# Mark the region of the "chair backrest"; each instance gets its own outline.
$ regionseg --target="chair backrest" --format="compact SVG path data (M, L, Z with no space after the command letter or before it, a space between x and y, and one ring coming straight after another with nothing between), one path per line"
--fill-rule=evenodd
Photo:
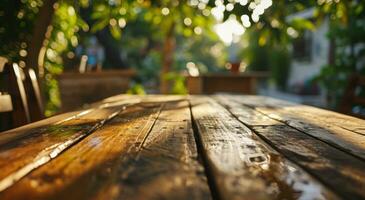
M0 66L1 71L2 79L4 83L2 86L2 93L6 92L9 97L5 97L11 99L12 106L12 110L4 111L1 115L2 121L7 121L6 128L2 123L2 127L0 127L2 130L12 128L26 124L31 122L26 91L24 87L23 81L25 80L25 75L23 71L16 63L11 63L1 57L1 68ZM6 120L3 118L7 118Z
M4 94L0 92L0 113L9 112L13 111L13 109L11 97L9 94L5 94L4 92Z
M1 93L0 91L0 131L4 131L10 128L11 128L12 120L11 113L13 110L12 102L11 97L9 94Z
M14 110L13 111L13 124L15 127L23 125L31 122L30 114L29 109L26 91L24 85L23 81L24 81L26 77L24 71L15 63L10 63L8 64L9 74L9 93L12 97Z
M365 119L365 76L363 75L362 75L355 74L350 76L347 87L345 91L344 96L340 105L339 111L343 113L351 115ZM358 112L354 112L354 108L356 108L357 107L362 107L363 111Z
M27 94L29 108L31 120L32 122L40 120L44 118L44 111L42 98L38 81L36 74L34 70L35 69L30 68L29 70L28 68L28 72L26 75L26 79L25 83L26 87L25 87Z

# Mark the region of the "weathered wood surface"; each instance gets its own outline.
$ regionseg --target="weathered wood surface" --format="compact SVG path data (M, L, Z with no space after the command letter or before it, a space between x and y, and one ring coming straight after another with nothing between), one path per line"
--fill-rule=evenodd
M105 122L113 117L127 106L140 102L140 97L133 97L133 101L129 100L130 96L118 97L119 102L109 103L107 102L99 104L93 108L63 114L15 129L3 132L0 135L0 169L0 192L4 190L33 170L45 164L62 152L98 128L102 126ZM10 166L8 163L12 163Z
M191 125L189 103L185 101L164 104L163 109L154 126L143 144L142 149L127 168L125 174L123 172L124 180L120 187L126 191L119 197L122 199L211 199L210 193L203 167L198 161L198 156L194 137Z
M198 97L193 97L191 106L192 114L199 136L202 150L214 183L217 190L218 194L221 199L297 199L301 198L308 199L336 199L336 197L323 186L298 167L287 160L267 145L262 142L253 132L237 120L225 109L210 98Z
M267 97L253 96L226 96L226 99L231 102L234 101L240 103L235 105L237 106L246 105L263 114L272 119L274 119L284 123L296 129L323 141L331 145L341 149L355 156L365 159L365 136L361 133L365 126L365 120L360 119L321 109L288 102ZM261 120L261 123L267 123L267 120ZM224 95L220 95L220 97L224 97Z
M210 199L209 189L205 179L203 167L198 163L193 133L191 128L190 113L187 101L163 104L159 103L151 103L147 106L140 104L128 108L101 128L46 165L33 172L11 188L0 194L0 198L9 199L41 199L51 197L55 198L80 199L90 198L103 199L168 199L174 198L183 199Z
M57 115L29 124L13 129L6 131L0 133L0 145L4 144L12 140L15 140L33 133L37 131L37 129L41 129L48 126L51 126L63 123L63 122L79 118L87 114L92 115L98 112L97 109L105 109L119 107L122 109L128 106L142 102L142 96L130 95L118 95L107 98L102 101L92 104L92 106L88 106L84 109L66 113L64 113Z
M91 105L88 109L62 115L2 133L0 139L0 199L365 199L365 160L363 156L363 121L355 118L307 106L300 105L265 97L221 95L213 96L180 96L150 95L144 96L118 95Z
M276 123L267 124L266 120L262 118L256 118L256 122L253 123L249 120L245 120L242 114L250 113L252 116L260 113L252 108L241 106L240 103L231 100L226 96L218 96L218 101L234 114L238 119L251 128L262 138L268 143L280 152L280 153L296 163L310 173L314 175L322 182L344 198L355 199L361 199L365 198L365 170L365 162L362 160L310 136L310 130L303 132L288 126L277 119ZM280 116L285 119L286 115L280 112ZM240 111L235 108L240 106ZM303 125L308 122L302 121ZM265 103L260 105L264 107ZM242 113L241 110L247 110ZM247 118L252 118L248 116Z
M0 150L0 191L2 191L36 168L48 162L67 148L81 139L105 123L105 121L109 119L119 112L121 110L120 106L115 108L99 109L91 111L86 114L71 120L62 121L59 123L33 130L26 135L22 135L21 139L7 141L1 145Z

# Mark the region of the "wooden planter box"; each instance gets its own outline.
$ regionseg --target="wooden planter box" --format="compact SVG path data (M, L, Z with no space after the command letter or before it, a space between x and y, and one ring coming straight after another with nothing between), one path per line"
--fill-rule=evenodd
M105 70L107 71L95 72L90 72L82 74L75 72L66 72L62 74L57 77L60 89L62 106L61 109L62 112L69 111L81 107L82 105L98 101L107 97L118 94L125 93L129 87L130 80L135 74L135 70Z
M232 74L226 74L222 73L218 74L204 74L200 76L196 77L188 76L186 78L186 82L189 94L212 94L222 92L230 93L247 94L257 94L257 83L259 79L268 78L269 74L265 72L248 72L250 73Z

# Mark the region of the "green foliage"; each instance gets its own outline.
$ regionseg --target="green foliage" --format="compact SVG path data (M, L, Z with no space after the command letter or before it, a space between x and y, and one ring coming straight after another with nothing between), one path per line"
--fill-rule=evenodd
M202 71L219 71L227 58L226 51L218 41L217 35L210 29L215 22L207 10L215 6L216 1L200 1L208 3L203 8L196 5L192 5L191 1L165 0L93 0L83 0L79 1L61 0L52 21L52 27L46 39L44 66L48 102L47 107L47 115L55 113L60 105L59 94L55 77L63 71L63 57L79 43L79 31L88 32L89 28L79 15L77 6L89 11L90 24L90 33L96 33L106 28L116 40L116 45L120 47L124 59L126 59L129 66L138 69L137 82L150 86L152 82L158 80L162 63L161 54L164 39L171 33L176 40L176 48L173 55L174 61L171 73L166 74L166 79L173 81L172 93L183 94L187 92L184 86L184 78L180 74L186 67L186 62L193 62ZM355 47L359 50L348 52L348 48L364 42L364 4L357 0L339 1L324 1L320 6L316 0L277 0L261 14L258 21L252 18L253 9L249 8L250 4L260 1L249 1L244 5L235 2L232 10L225 9L224 19L228 19L233 13L239 20L243 14L249 16L251 26L247 28L245 36L246 49L243 53L244 60L248 63L250 70L266 70L272 67L272 73L279 87L285 89L286 79L290 69L290 61L287 46L303 30L313 30L316 25L312 21L300 18L286 19L290 14L300 11L312 6L319 6L318 19L326 15L330 16L331 22L329 37L335 40L337 48L335 65L324 68L318 79L331 91L341 91L336 89L346 79L347 75L353 72L362 72L363 68L358 61L364 58L365 50L362 46ZM39 8L44 4L42 0L31 0L13 1L5 0L0 6L0 54L6 56L14 61L21 61L24 57L19 56L19 51L27 47L25 41L29 40L30 33ZM135 84L129 92L141 94L144 89L141 85ZM223 0L224 5L234 2Z
M45 77L45 87L47 98L47 102L45 112L45 116L50 116L54 114L59 110L61 103L60 99L60 95L57 81L51 74L47 74Z
M327 91L327 97L329 101L329 107L334 108L338 107L340 99L341 99L344 92L345 87L347 83L347 78L351 73L346 68L339 66L334 66L328 65L323 67L320 73L316 78L326 89Z
M293 28L297 30L314 30L315 28L315 26L310 20L302 18L296 18L292 19L290 23Z
M169 73L162 75L165 77L163 78L172 82L171 94L179 94L184 95L182 94L187 94L187 89L185 85L185 77L178 73L173 72L169 72Z
M145 95L146 94L145 90L142 84L134 84L128 89L127 94Z
M348 0L333 4L321 4L317 13L319 18L324 18L324 16L329 16L330 26L328 36L332 43L334 51L333 59L329 65L323 67L317 79L327 91L327 96L329 100L329 106L332 108L337 108L342 97L350 75L354 74L361 74L365 75L365 67L363 62L365 57L364 53L365 49L364 42L365 44L365 27L364 20L365 22L364 2L353 0Z
M138 5L134 4L129 6L138 6L138 14L132 15L134 16L128 19L128 23L124 29L120 47L123 51L129 65L137 70L138 74L136 81L144 84L148 90L152 87L156 87L160 76L160 71L162 64L162 47L167 34L173 24L172 33L176 40L176 48L173 53L174 62L171 67L172 72L179 73L185 70L187 62L194 62L203 72L209 70L217 70L219 66L224 66L225 54L219 51L221 49L217 43L221 43L211 28L214 22L212 17L202 16L202 11L194 7L189 6L185 1L177 4L172 1L162 1L156 4L152 2ZM165 15L161 12L163 8L168 8L169 14ZM211 51L213 46L217 47L215 52ZM184 24L184 20L189 22Z
M228 19L229 15L236 15L239 20L243 14L249 16L251 26L247 28L243 38L243 42L245 47L241 54L243 60L247 65L249 71L271 71L271 75L279 89L285 90L287 80L290 70L290 59L288 47L289 47L291 41L300 35L302 30L312 30L316 27L313 22L307 19L299 18L288 18L289 15L303 10L314 5L314 1L301 1L279 0L273 2L271 6L265 9L264 13L259 16L259 20L255 22L253 15L253 9L249 9L250 1L245 5L240 5L236 4L232 12L225 11L225 19ZM229 1L224 3L229 4Z
M63 61L62 56L75 47L78 43L78 37L77 33L80 29L87 30L88 26L78 17L76 12L73 6L65 1L62 1L56 5L57 8L53 17L49 36L46 38L45 42L44 71L45 75L46 95L47 102L46 107L46 116L52 115L58 111L61 105L60 99L60 95L56 78L58 74L62 73L63 69Z
M288 77L289 77L291 62L289 51L285 45L281 45L269 43L267 43L264 45L260 45L260 37L262 37L255 32L257 31L250 30L246 30L244 41L249 45L242 51L243 62L247 63L247 69L250 71L270 71L271 77L278 89L282 90L286 90L287 82Z
M186 65L189 61L195 63L201 73L214 72L221 71L227 60L227 52L224 45L214 33L210 33L206 30L202 35L194 37L189 38L181 37L177 37L177 48L175 52L175 61L174 70L181 71L186 69Z
M291 63L290 55L287 49L285 48L274 48L276 49L271 49L270 54L271 73L274 80L279 90L286 90L288 77L289 77L290 69L290 61Z
M108 26L109 30L112 35L116 40L120 40L122 36L122 28L124 28L128 20L134 19L137 11L136 8L139 2L131 1L106 1L101 0L97 1L92 1L93 5L85 4L84 3L83 7L91 7L92 11L90 18L94 21L91 30L92 34L103 29Z
M269 70L271 66L270 59L270 54L271 50L268 45L262 45L264 46L259 45L259 37L256 33L255 31L247 30L244 36L243 41L248 44L246 48L244 48L241 54L242 57L244 62L247 63L247 69L251 71L267 71Z
M0 48L0 55L6 57L10 60L14 62L18 62L25 59L25 56L20 56L19 52L23 49L24 51L27 47L27 42L32 31L33 24L38 12L39 12L39 8L43 5L43 1L39 0L25 0L21 1L7 0L2 0L0 4L0 39L1 43Z

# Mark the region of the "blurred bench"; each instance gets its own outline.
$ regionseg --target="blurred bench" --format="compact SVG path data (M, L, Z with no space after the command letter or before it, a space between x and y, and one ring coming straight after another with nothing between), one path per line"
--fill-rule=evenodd
M339 110L340 112L358 117L364 119L365 117L364 108L365 110L365 97L360 95L364 95L365 89L365 76L360 75L356 74L354 74L350 76L342 101ZM354 112L354 107L358 107L360 112Z
M237 74L229 73L216 73L204 74L196 77L192 76L187 76L186 81L189 94L212 94L221 92L243 94L257 94L258 81L266 78L270 75L265 72L248 72L246 73Z
M69 111L80 107L85 104L91 103L105 98L110 96L126 92L129 87L130 79L137 73L133 70L130 69L126 70L106 70L98 72L87 72L82 74L75 72L65 72L57 76L58 81L60 90L62 104L61 109L62 112Z

